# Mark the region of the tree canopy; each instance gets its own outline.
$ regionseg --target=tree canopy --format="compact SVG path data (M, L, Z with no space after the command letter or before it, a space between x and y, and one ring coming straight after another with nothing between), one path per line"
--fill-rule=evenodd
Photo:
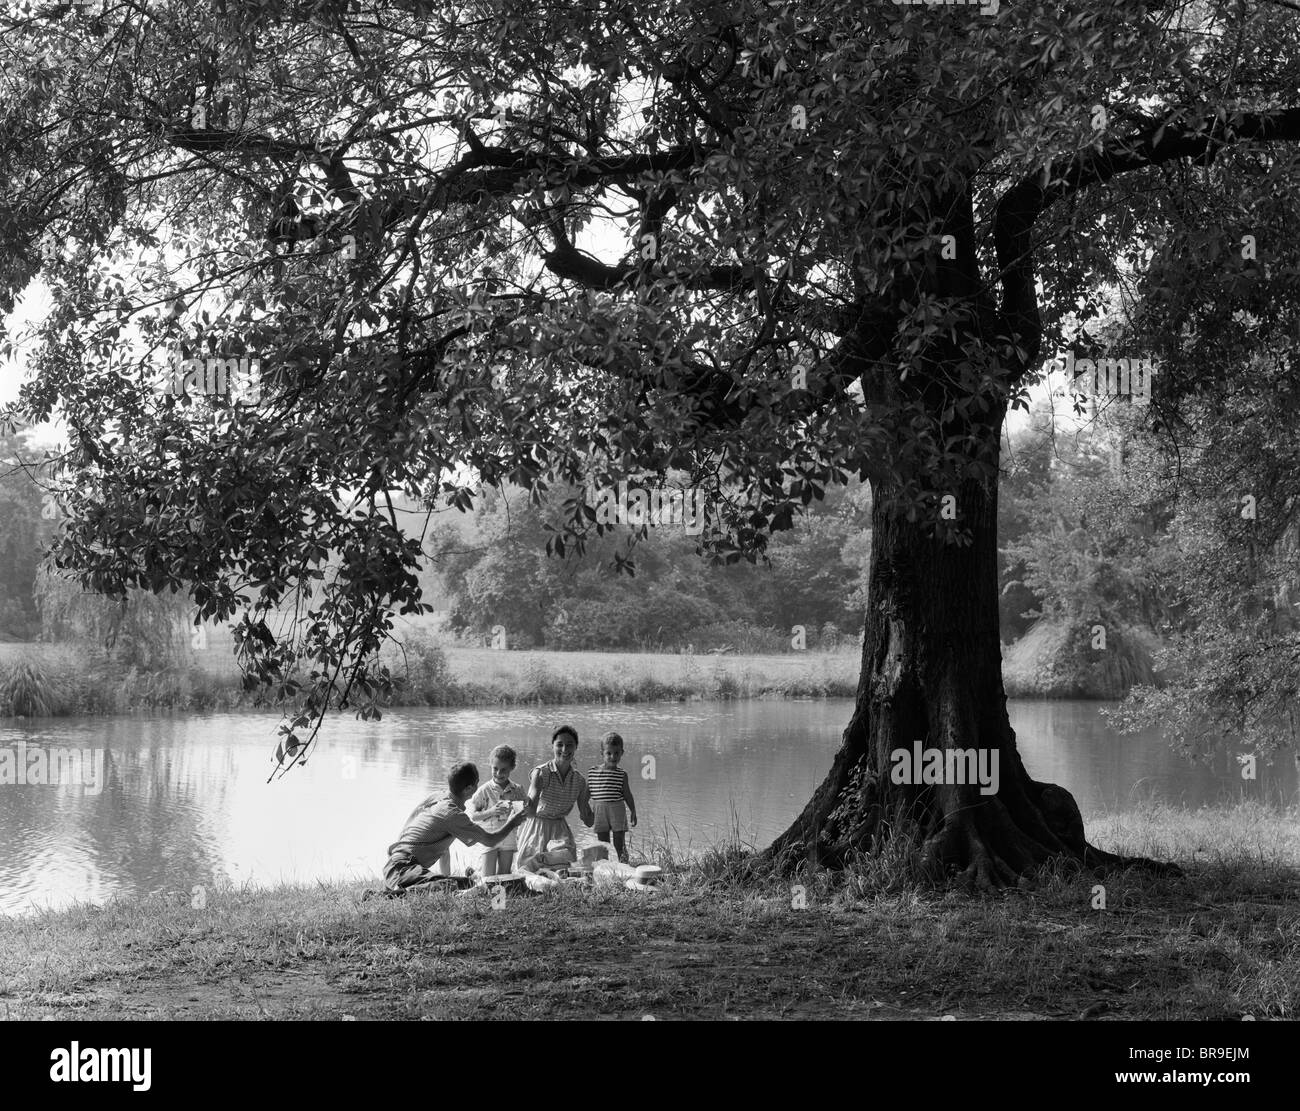
M1246 366L1242 346L1260 333L1228 333L1214 364L1186 356L1184 318L1214 305L1198 334L1247 309L1279 335L1295 333L1295 244L1288 195L1300 132L1296 17L1288 4L1232 1L918 6L843 0L572 4L479 0L453 5L222 1L207 10L173 0L141 7L87 2L9 5L0 19L4 104L0 118L0 308L41 275L53 298L18 410L34 421L61 414L72 436L60 475L66 514L54 558L98 592L188 590L205 619L239 619L251 680L309 694L291 729L310 724L336 692L365 711L387 678L369 666L396 613L419 612L418 545L396 523L393 494L468 509L480 489L511 483L534 493L676 479L708 492L703 552L722 561L755 557L829 486L857 477L871 481L877 508L960 546L974 534L944 497L997 476L997 428L1062 342L1099 355L1103 289L1136 286L1154 315L1117 341L1162 359L1150 421L1164 432ZM208 358L260 364L261 397L216 394L191 373L186 397L161 392L166 377ZM590 500L574 498L547 551L563 556L605 532ZM267 619L289 605L301 620L274 629Z

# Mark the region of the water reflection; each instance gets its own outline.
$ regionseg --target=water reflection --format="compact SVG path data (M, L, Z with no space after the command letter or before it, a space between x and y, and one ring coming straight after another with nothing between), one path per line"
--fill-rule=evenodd
M1148 798L1189 807L1228 803L1245 799L1264 800L1285 805L1297 799L1297 773L1292 752L1278 753L1272 766L1259 764L1255 781L1244 780L1233 752L1219 751L1205 764L1193 765L1173 751L1154 729L1129 737L1120 737L1102 723L1099 708L1114 704L1079 701L1008 703L1019 750L1030 773L1038 780L1063 784L1073 792L1084 815L1130 810Z
M0 912L153 892L187 893L197 883L376 877L384 851L414 803L440 785L451 763L469 758L486 770L491 747L509 743L521 753L517 781L549 755L548 738L556 723L569 721L580 731L579 769L598 763L600 734L613 728L622 733L641 824L631 835L632 847L668 837L678 849L700 848L728 836L735 824L746 841L766 845L799 811L828 768L851 708L848 700L393 711L380 722L332 720L322 732L322 744L307 766L267 785L278 714L229 714L105 718L9 723L0 729L0 746L37 745L104 749L106 783L97 795L80 786L0 785ZM1290 803L1296 798L1296 770L1288 754L1253 782L1243 781L1229 753L1206 767L1190 767L1153 734L1120 739L1101 723L1096 702L1014 702L1010 709L1025 763L1035 777L1069 786L1085 814L1130 808L1149 796L1191 806L1251 797Z

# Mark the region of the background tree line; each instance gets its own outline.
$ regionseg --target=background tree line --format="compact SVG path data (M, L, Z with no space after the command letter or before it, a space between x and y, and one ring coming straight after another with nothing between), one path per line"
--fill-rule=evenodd
M53 459L29 445L25 428L0 428L0 642L76 642L102 649L117 663L149 670L160 670L182 659L189 644L185 607L180 598L134 591L123 604L88 592L43 559L59 528L62 509L53 493Z
M591 539L581 560L547 557L547 541L562 512L562 496L534 505L522 492L492 493L470 518L451 513L432 528L427 545L438 608L448 612L451 628L464 637L482 637L499 625L506 628L509 646L566 649L710 650L729 647L741 652L790 651L792 627L803 626L808 648L835 648L858 642L870 555L869 492L862 484L829 490L790 531L774 536L765 562L707 563L697 555L695 539L679 524L653 526L630 551L631 569L618 570L619 558L628 558L628 529Z
M1291 475L1283 414L1267 404L1268 373L1260 369L1260 392L1204 404L1232 410L1238 431L1216 435L1174 459L1122 404L1106 407L1075 431L1065 431L1061 400L1039 399L1028 423L1005 442L999 512L1001 623L1011 693L1118 697L1138 688L1121 716L1136 725L1162 720L1177 727L1185 747L1210 742L1206 729L1224 729L1189 685L1210 684L1223 699L1257 707L1253 729L1268 732L1267 722L1289 721L1286 662L1297 623L1297 529L1261 530L1243 491L1257 487L1256 501ZM562 512L562 496L534 505L520 490L492 491L472 516L446 510L429 518L414 503L403 503L403 528L423 542L422 588L459 639L482 644L501 625L511 648L789 652L793 626L804 626L808 649L848 649L857 644L871 554L869 488L855 484L829 489L789 531L774 535L765 562L709 565L680 524L655 527L631 551L633 573L616 570L627 554L628 529L591 540L583 559L548 557L545 546ZM86 593L40 560L60 521L42 487L50 468L17 430L0 435L0 641L81 641L141 669L161 669L187 657L187 612L177 600L135 591L125 607ZM1105 630L1105 650L1095 648L1097 626Z

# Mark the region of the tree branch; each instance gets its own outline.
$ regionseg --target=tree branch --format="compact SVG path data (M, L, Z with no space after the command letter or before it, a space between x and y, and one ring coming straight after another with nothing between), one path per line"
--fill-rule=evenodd
M666 151L595 159L558 170L555 158L479 144L454 165L440 174L432 188L444 190L444 203L476 203L484 198L510 195L521 191L528 175L541 174L547 179L579 188L634 177L641 174L685 170L697 165L712 150L695 144Z
M558 277L592 289L609 290L624 285L632 285L640 275L650 280L661 279L686 289L734 292L748 285L750 268L739 264L713 266L699 272L662 272L657 275L645 272L639 267L631 264L609 265L578 249L566 239L557 236L556 248L542 256L547 269Z
M1015 342L1027 352L1016 378L1035 362L1041 340L1041 319L1035 287L1034 267L1030 234L1039 216L1057 202L1126 173L1181 159L1212 158L1222 147L1248 142L1300 141L1300 106L1271 112L1231 114L1225 123L1215 122L1196 130L1158 125L1142 135L1114 141L1098 151L1090 148L1075 155L1058 176L1052 176L1052 163L1011 187L998 203L994 216L994 237L1003 290L1001 315Z

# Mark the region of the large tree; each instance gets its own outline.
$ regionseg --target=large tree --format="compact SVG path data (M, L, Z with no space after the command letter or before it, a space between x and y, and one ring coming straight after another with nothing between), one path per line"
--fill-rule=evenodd
M254 678L309 695L289 730L313 724L336 689L366 712L383 675L369 666L397 611L418 611L417 546L396 526L391 491L469 508L480 484L594 489L683 472L709 495L704 551L721 561L754 556L826 487L858 474L873 486L871 575L858 703L826 780L772 852L833 862L906 836L928 868L996 886L1054 857L1103 866L1117 860L1090 847L1069 791L1034 780L1019 758L1000 680L996 535L999 432L1009 406L1022 405L1071 312L1089 316L1097 289L1138 269L1174 231L1196 228L1223 248L1215 262L1194 256L1171 273L1186 285L1209 264L1284 314L1286 280L1257 261L1292 251L1258 216L1258 201L1293 174L1300 123L1296 21L1290 5L1245 1L921 6L839 0L812 3L477 0L453 5L223 1L211 12L176 0L121 8L90 0L5 15L1 282L10 298L40 270L55 290L45 343L20 404L34 420L61 412L75 438L65 478L70 519L55 559L98 591L185 586L206 618L233 618ZM164 354L261 358L262 400L160 396L150 376ZM1001 789L891 782L889 753L919 740L931 747L996 750ZM547 547L562 557L605 528L585 497ZM1157 420L1216 368L1186 367L1157 381ZM1229 199L1226 209L1189 203L1200 191ZM1259 260L1236 253L1241 235L1254 234ZM290 601L302 620L272 627Z

